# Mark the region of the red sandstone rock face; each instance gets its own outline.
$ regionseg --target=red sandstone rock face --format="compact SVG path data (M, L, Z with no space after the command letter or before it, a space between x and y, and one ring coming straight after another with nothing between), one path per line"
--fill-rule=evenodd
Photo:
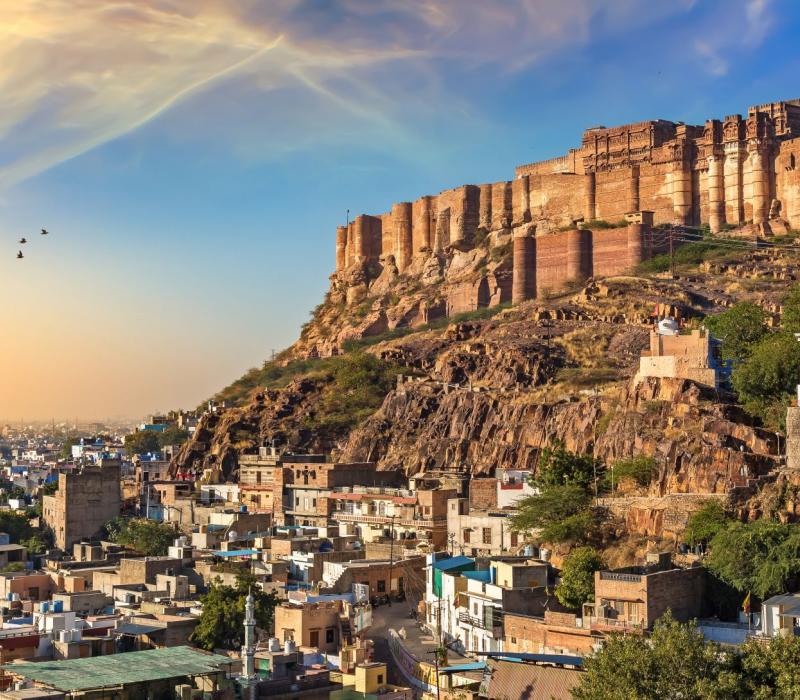
M651 488L652 496L674 493L727 493L736 487L745 487L777 467L777 435L736 422L744 418L734 406L712 403L713 396L687 380L652 380L645 381L638 389L623 389L616 395L553 403L534 403L514 393L450 391L424 385L406 387L403 393L391 392L379 411L351 435L342 458L357 461L370 454L385 469L401 469L409 474L427 470L454 470L467 464L475 475L490 475L498 468L535 468L541 448L561 440L569 450L583 453L592 451L607 463L641 454L654 456L660 471Z

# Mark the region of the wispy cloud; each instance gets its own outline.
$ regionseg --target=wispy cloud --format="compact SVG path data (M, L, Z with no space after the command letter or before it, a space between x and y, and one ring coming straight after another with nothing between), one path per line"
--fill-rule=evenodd
M773 25L772 0L745 0L741 2L723 2L714 6L714 10L704 20L693 25L692 30L697 36L692 43L695 54L702 69L713 77L721 77L728 74L731 57L756 49L765 41Z
M409 0L399 3L394 0L269 0L18 0L0 5L0 94L4 99L0 118L0 188L9 186L147 124L184 100L235 78L250 94L273 95L284 101L303 91L299 104L308 107L310 94L319 104L311 112L321 125L335 113L389 133L402 133L404 111L441 105L441 98L460 99L448 94L447 77L437 69L445 64L463 71L493 62L507 71L518 70L560 50L585 43L592 34L620 30L665 13L664 8L645 10L628 0L607 3L600 12L592 0ZM764 0L751 0L753 18L762 22ZM266 121L273 113L287 119L286 104L262 111ZM297 114L297 123L308 124L310 114ZM476 85L475 100L480 102L480 90Z

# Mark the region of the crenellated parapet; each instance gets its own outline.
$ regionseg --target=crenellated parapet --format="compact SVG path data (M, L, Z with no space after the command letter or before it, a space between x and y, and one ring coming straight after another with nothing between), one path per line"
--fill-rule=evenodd
M485 292L485 279L474 284L484 288L475 304L527 299L568 279L619 272L642 261L654 252L645 240L652 225L673 224L696 226L707 223L714 233L728 226L752 225L763 234L800 227L800 99L750 106L746 117L736 114L694 125L664 120L651 120L612 127L594 127L584 131L580 145L562 156L517 167L513 180L458 187L409 202L398 202L381 215L362 215L336 232L336 276L342 284L360 288L347 297L360 300L376 279L383 289L398 275L415 275L430 280L456 256L470 254L478 246L507 244L514 250L513 285L492 280L494 293ZM633 217L638 219L610 229L606 226ZM602 227L591 227L594 219L608 222ZM448 310L465 306L448 302Z

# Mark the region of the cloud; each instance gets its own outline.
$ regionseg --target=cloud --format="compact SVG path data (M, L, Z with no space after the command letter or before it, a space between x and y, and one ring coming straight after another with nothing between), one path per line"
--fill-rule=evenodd
M703 60L706 70L712 75L717 77L726 75L728 72L728 63L718 52L715 48L706 41L697 38L694 43L694 48L698 56Z
M335 129L353 122L402 140L408 110L440 110L443 103L454 113L469 113L456 91L449 91L447 69L463 75L490 64L512 73L557 52L587 43L594 35L624 30L688 6L677 3L677 10L645 8L626 0L606 4L600 11L592 0L408 0L182 0L17 0L0 5L0 93L4 96L0 118L0 189L12 185L149 123L182 102L235 83L240 89L233 99L254 102L268 132L272 114L290 122L273 123L288 138L309 142L301 128ZM753 17L763 17L762 3L752 1ZM292 117L291 106L297 104L306 110ZM465 99L481 100L481 88ZM208 100L208 110L221 108Z
M721 77L727 75L729 71L730 56L740 55L744 51L756 50L766 39L773 24L773 18L771 10L772 0L746 0L740 4L726 1L712 5L712 10L707 16L692 24L692 32L697 36L692 43L695 55L705 71L714 77Z

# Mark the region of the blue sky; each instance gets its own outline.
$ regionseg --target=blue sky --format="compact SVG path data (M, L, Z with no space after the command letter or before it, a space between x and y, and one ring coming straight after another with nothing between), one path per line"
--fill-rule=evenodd
M800 96L799 5L775 0L674 0L667 2L564 0L230 0L20 0L0 10L0 280L4 332L0 348L0 418L131 415L194 404L296 338L309 312L323 297L334 262L335 226L350 212L381 212L398 202L461 184L512 178L514 165L557 155L578 144L583 128L659 117L696 123L748 109L747 105ZM15 261L15 238L45 225L54 235L30 241L24 261Z

